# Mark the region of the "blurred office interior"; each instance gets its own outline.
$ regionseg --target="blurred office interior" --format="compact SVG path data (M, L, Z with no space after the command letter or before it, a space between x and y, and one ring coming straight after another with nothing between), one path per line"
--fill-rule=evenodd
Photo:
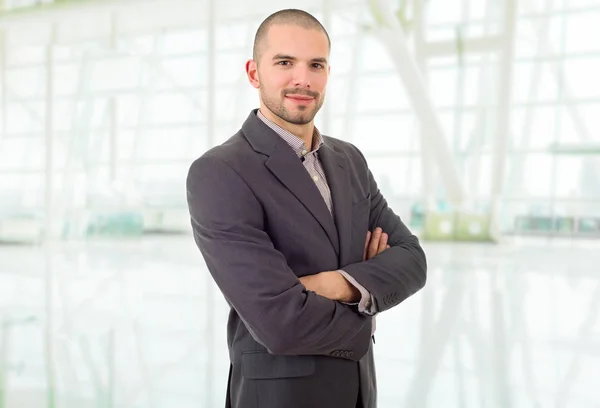
M351 142L361 149L388 203L420 239L428 256L429 276L426 288L394 309L378 316L375 350L379 390L379 408L539 408L592 408L600 405L600 152L600 0L54 0L0 0L0 408L210 408L224 406L228 361L225 332L228 308L205 266L192 237L185 192L186 173L193 159L235 134L251 109L258 107L258 94L248 83L244 70L257 26L268 14L283 8L301 8L314 14L327 28L332 39L331 72L326 101L315 122L323 133Z

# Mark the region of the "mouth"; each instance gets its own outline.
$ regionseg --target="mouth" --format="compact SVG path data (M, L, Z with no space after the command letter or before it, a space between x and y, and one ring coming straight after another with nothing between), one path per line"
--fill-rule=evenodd
M310 96L304 95L293 94L289 94L284 96L287 98L296 103L305 104L311 103L311 102L315 100L315 98Z

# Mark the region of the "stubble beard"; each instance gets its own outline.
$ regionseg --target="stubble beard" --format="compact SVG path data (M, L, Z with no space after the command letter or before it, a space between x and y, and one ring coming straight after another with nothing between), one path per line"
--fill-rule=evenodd
M304 125L312 122L314 118L322 106L324 98L318 99L315 107L309 110L309 107L300 105L298 107L299 112L291 112L284 106L285 92L282 93L279 101L269 97L262 86L260 88L260 97L264 105L275 115L286 122L297 125Z

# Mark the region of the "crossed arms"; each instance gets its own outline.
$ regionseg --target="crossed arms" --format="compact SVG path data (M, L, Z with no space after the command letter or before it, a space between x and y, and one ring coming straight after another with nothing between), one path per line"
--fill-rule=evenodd
M306 289L316 292L319 295L327 298L331 300L347 303L355 303L359 301L361 297L361 292L337 271L326 271L312 275L304 276L299 279ZM388 238L387 234L383 232L381 228L376 228L374 232L368 231L367 234L363 256L363 261L371 259L390 247L387 243Z
M282 254L276 250L264 229L261 205L241 176L227 164L213 155L206 155L192 164L187 179L188 204L195 240L216 283L229 303L236 311L254 338L273 354L290 355L316 354L329 355L340 349L349 350L348 358L358 360L369 350L372 324L372 316L356 312L353 307L320 295L310 288L311 282L304 284L288 266ZM379 311L392 307L421 288L425 282L425 257L415 240L398 218L389 210L375 184L373 185L371 216L374 226L379 221L389 236L388 241L390 248L363 262L346 266L343 269L374 295ZM397 296L391 297L392 290Z

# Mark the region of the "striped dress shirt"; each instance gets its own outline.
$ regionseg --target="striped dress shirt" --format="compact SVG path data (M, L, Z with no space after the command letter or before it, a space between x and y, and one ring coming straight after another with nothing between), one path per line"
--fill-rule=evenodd
M311 148L307 148L303 140L284 129L264 116L259 110L256 116L261 120L281 137L291 147L303 164L308 173L315 183L323 198L332 216L334 211L330 190L318 153L319 148L324 144L324 139L315 126ZM342 274L348 281L360 291L361 295L361 299L358 306L360 312L372 315L376 313L371 294L351 276L342 270L337 271Z

